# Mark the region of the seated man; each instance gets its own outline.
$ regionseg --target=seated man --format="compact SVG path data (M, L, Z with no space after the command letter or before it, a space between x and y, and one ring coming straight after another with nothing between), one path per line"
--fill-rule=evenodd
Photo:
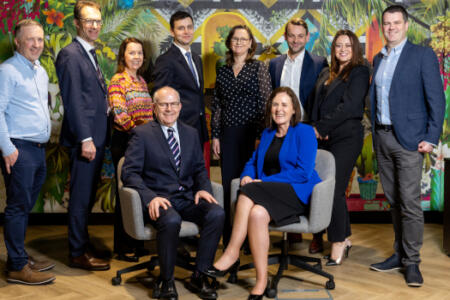
M198 293L201 299L216 299L217 295L215 290L210 284L206 277L200 273L212 265L217 247L222 231L224 220L224 212L212 195L211 185L206 172L202 151L198 135L195 129L177 120L182 109L178 92L172 88L165 86L156 91L153 98L155 102L154 113L157 121L136 127L132 132L132 136L125 154L125 160L122 171L123 184L138 191L145 211L144 215L157 230L157 249L160 262L160 278L162 282L159 299L178 299L174 281L174 272L181 221L186 220L198 224L201 228L196 261L196 270L192 275L187 287Z

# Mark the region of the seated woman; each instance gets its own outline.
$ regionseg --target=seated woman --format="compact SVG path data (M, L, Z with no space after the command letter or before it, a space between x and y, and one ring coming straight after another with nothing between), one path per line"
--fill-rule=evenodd
M256 283L247 299L261 299L266 288L269 242L268 223L278 226L299 222L299 216L308 213L308 204L314 185L321 181L317 173L314 169L317 150L317 140L312 126L300 123L301 117L299 102L294 92L288 87L279 87L273 91L267 103L266 112L266 121L268 128L264 130L258 149L254 152L252 157L247 163L241 175L241 187L235 213L231 239L224 253L216 263L205 272L208 276L215 277L223 276L238 265L239 252L248 232L249 242L254 261L256 272Z

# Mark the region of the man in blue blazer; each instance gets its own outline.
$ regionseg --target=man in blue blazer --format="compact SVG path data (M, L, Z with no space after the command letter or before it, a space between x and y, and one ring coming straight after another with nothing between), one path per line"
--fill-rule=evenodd
M97 258L88 250L89 238L87 225L88 215L95 201L95 197L104 155L104 150L108 134L108 123L106 93L106 87L95 53L94 42L98 37L102 23L100 7L95 1L77 1L74 10L74 22L77 29L77 36L73 42L59 52L55 65L64 106L64 116L60 140L61 144L69 148L71 164L70 173L69 228L69 238L70 266L92 270L109 270L109 262Z
M289 48L288 53L280 56L271 60L269 64L269 70L271 77L273 89L282 86L288 86L295 92L301 104L302 120L305 120L305 111L307 104L307 98L314 87L318 76L324 67L328 66L326 58L309 53L305 48L305 46L309 40L310 36L307 23L300 18L293 18L286 24L284 36Z
M420 251L423 241L424 220L421 205L421 190L420 186L424 153L430 153L438 142L442 129L445 106L445 101L438 63L436 56L431 48L415 45L407 41L408 15L405 9L398 4L385 9L382 16L382 29L387 44L374 58L374 73L370 90L373 137L382 186L386 197L390 204L395 235L394 254L383 262L372 264L370 269L383 272L405 268L405 280L408 286L418 287L424 283L418 266L420 262Z
M146 219L157 228L157 247L160 264L160 277L162 284L159 294L160 299L177 299L178 297L174 283L174 272L181 221L186 220L198 224L201 228L196 261L196 269L192 275L188 287L203 299L217 299L217 294L215 290L210 284L206 276L200 273L212 265L219 240L222 233L225 215L224 211L217 203L212 194L211 186L204 164L201 146L196 130L190 126L178 120L182 106L178 92L170 87L166 86L156 91L153 98L155 102L154 112L157 120L135 128L125 155L125 160L122 171L122 178L124 185L136 189L141 198Z
M157 58L152 74L153 84L153 92L164 86L170 86L179 92L183 108L180 114L180 120L189 125L196 128L202 145L209 140L206 124L204 96L203 91L204 86L203 79L202 61L198 55L192 52L190 46L192 42L194 34L194 28L192 16L184 11L177 11L172 15L170 20L171 34L173 37L173 44L166 52Z
M271 77L273 89L282 86L288 86L294 91L300 101L302 121L307 120L308 103L307 102L309 95L314 88L317 79L323 68L328 67L328 63L326 58L309 53L305 48L309 40L310 36L307 23L302 18L293 18L286 24L284 36L289 48L288 53L280 56L271 60L269 64L269 72ZM309 248L309 253L315 253L323 251L323 246L322 233L315 234ZM288 238L290 243L302 241L302 235L289 233Z

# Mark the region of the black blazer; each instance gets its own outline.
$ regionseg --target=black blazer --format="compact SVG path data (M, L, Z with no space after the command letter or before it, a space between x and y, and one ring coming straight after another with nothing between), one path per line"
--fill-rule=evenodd
M311 124L316 127L321 136L333 135L343 123L349 120L362 120L363 116L365 101L365 97L368 91L369 87L370 72L368 67L360 65L353 68L346 82L340 79L335 79L329 86L325 87L324 85L329 76L329 68L324 69L319 76L314 89L308 101L308 114ZM322 91L326 87L326 94Z
M108 127L106 92L96 74L96 70L90 59L88 54L80 43L75 38L73 42L61 50L58 55L55 65L64 107L64 115L60 139L62 145L70 147L75 147L83 140L92 136L94 144L98 147L102 147L106 143L109 125Z
M203 89L204 88L202 63L200 57L192 52L192 58L196 68L199 77L200 87L197 85L196 80L191 71L185 58L177 46L173 45L166 52L157 58L154 69L152 73L153 87L152 94L158 89L164 86L170 86L179 92L182 104L182 107L179 119L189 125L197 129L202 144L208 140L208 133L206 125L205 111L205 107Z
M161 127L157 122L152 121L143 125L135 127L132 131L132 136L125 154L125 161L122 170L122 179L124 186L130 187L137 190L145 207L147 207L151 200L157 196L164 197L170 200L174 198L180 198L179 185L183 186L185 190L181 198L193 201L196 192L200 190L204 190L212 193L211 185L207 173L200 143L195 129L179 121L177 123L180 141L181 156L180 173L176 172L175 162Z

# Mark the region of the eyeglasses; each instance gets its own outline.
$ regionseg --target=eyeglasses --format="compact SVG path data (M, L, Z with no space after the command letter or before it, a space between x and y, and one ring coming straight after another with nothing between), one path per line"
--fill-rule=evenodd
M180 105L180 102L176 102L164 103L160 103L158 102L156 103L158 107L166 109L165 108L173 107L176 108Z
M251 39L247 38L240 38L234 37L230 39L232 40L231 41L236 44L239 43L246 43Z
M102 20L98 20L88 19L80 18L81 21L85 23L85 24L89 26L93 26L95 24L98 26L102 26L103 22Z

